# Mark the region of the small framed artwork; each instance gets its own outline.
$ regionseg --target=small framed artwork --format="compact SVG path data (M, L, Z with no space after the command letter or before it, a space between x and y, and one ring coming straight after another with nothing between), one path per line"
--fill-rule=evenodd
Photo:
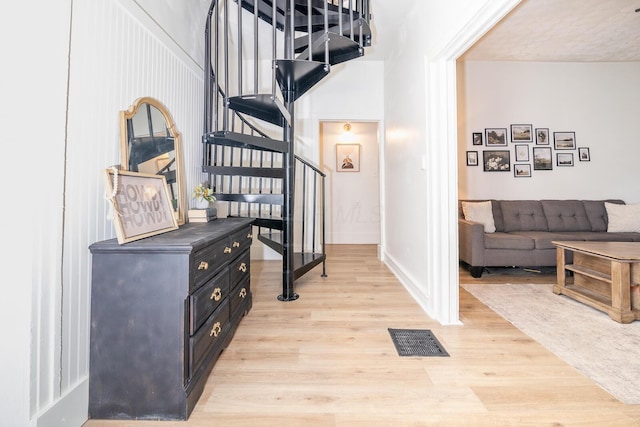
M576 149L576 143L575 132L554 132L554 148L557 150L572 150Z
M511 124L511 141L515 143L518 142L533 142L533 132L532 125L528 124Z
M485 128L485 145L489 147L494 146L507 146L507 128Z
M336 144L336 171L341 172L359 172L360 168L360 144Z
M487 150L483 152L483 157L484 171L489 172L506 172L510 171L510 150Z
M553 166L552 161L552 152L550 147L533 147L533 170L552 170Z
M549 145L549 129L547 128L537 128L535 129L536 139L536 144L539 145Z
M473 145L483 145L483 137L482 132L473 132L472 135L472 141Z
M105 181L108 200L114 213L113 218L118 244L126 243L177 229L178 225L175 216L165 175L148 174L126 171L122 171L113 168L105 170Z
M529 164L514 164L514 176L518 178L523 177L531 177L531 165Z
M467 166L478 166L478 152L476 151L467 151L466 154L466 162Z
M573 153L556 153L557 165L558 166L573 166L574 164L574 160Z
M590 152L588 147L579 147L578 149L578 153L579 161L583 161L587 162L590 161Z
M529 146L524 144L516 144L515 147L515 161L518 162L527 162L530 160L529 157Z

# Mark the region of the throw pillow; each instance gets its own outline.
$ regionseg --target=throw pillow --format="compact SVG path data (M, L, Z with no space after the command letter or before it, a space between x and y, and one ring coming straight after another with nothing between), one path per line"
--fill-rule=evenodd
M607 212L608 220L607 232L640 232L640 204L630 205L623 205L605 202L605 208Z
M484 202L462 202L462 208L465 220L472 221L484 224L484 231L487 233L492 233L496 231L495 223L494 221L491 201Z

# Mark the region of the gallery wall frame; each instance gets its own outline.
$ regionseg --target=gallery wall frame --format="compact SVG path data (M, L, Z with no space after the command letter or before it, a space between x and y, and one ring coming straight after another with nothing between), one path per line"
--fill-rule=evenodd
M510 124L511 134L511 142L515 143L526 142L533 142L533 126L530 124Z
M556 165L560 167L567 167L574 166L574 158L573 153L556 153Z
M483 136L482 132L473 132L472 135L472 144L475 145L483 145Z
M589 162L590 160L590 151L588 147L578 147L578 157L579 161L584 162Z
M537 128L535 129L536 141L536 145L549 145L549 129L547 128Z
M529 155L529 146L525 144L517 144L514 146L515 150L515 161L518 162L527 162L530 160Z
M514 177L519 178L527 177L531 177L531 165L529 164L514 164Z
M510 172L510 150L484 150L483 153L483 164L485 172Z
M554 140L554 148L557 150L576 150L576 139L575 132L553 132Z
M507 146L507 128L485 128L485 146L489 147L498 146Z
M550 147L533 147L533 170L553 170L552 155L552 151Z
M478 151L467 151L466 154L466 165L469 166L477 166L479 165L478 158Z
M178 229L178 224L175 215L165 175L149 174L119 170L115 168L105 169L104 175L107 192L107 198L111 205L113 221L118 243L122 244Z
M360 172L360 144L336 144L336 172Z

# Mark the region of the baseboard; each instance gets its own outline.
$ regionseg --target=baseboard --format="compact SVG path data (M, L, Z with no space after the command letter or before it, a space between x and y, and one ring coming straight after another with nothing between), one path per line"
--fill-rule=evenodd
M68 390L68 392L46 409L37 418L34 425L38 427L75 427L83 425L88 418L88 404L89 380L87 376L84 380Z
M429 309L429 298L414 279L404 272L404 271L394 259L394 258L387 253L383 251L381 259L387 266L405 288L422 309L426 313L431 317L439 321Z

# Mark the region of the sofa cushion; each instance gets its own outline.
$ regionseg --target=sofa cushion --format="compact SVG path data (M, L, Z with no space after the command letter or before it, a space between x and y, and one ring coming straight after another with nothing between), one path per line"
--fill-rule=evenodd
M559 233L544 231L517 231L512 234L527 237L532 239L536 250L547 249L555 249L556 247L551 241L582 241L581 237L568 233Z
M612 199L610 200L601 200L597 201L589 200L584 200L583 203L588 218L591 224L591 231L602 232L606 232L608 223L606 210L604 204L606 202L620 204L624 204L624 201Z
M583 203L577 200L541 200L541 204L548 224L549 231L591 231L591 224L587 216Z
M498 249L521 250L533 250L535 247L534 241L530 238L526 236L520 236L515 234L499 232L489 234L485 234L484 243L486 249Z
M483 224L485 233L492 233L496 231L496 229L494 221L491 201L479 202L473 202L463 201L462 204L463 215L466 220L477 222Z
M548 231L548 225L540 201L528 200L516 200L512 201L500 201L504 224L504 232L521 231Z
M607 212L608 223L607 232L640 232L640 204L630 205L621 205L605 202L604 204Z

